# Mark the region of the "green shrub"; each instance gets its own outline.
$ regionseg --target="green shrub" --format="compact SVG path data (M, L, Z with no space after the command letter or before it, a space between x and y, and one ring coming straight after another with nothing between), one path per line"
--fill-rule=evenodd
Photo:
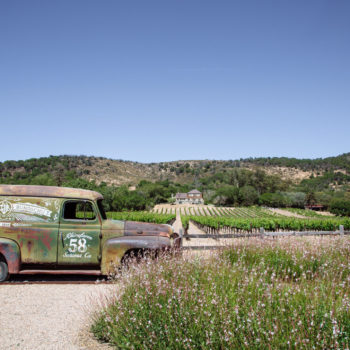
M259 201L260 204L265 206L277 208L279 207L283 207L290 206L290 202L289 198L286 197L279 193L265 193L260 196Z
M331 201L330 206L330 212L341 216L350 216L350 201L341 199L335 199Z

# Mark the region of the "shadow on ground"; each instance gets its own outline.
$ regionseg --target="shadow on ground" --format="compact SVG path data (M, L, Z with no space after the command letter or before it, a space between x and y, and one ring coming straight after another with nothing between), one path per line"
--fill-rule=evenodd
M5 282L9 284L12 283L24 283L28 284L35 283L35 284L40 283L50 283L54 284L65 283L75 283L79 284L88 283L105 283L108 281L106 277L102 276L86 275L51 275L39 274L37 275L11 275L9 279Z

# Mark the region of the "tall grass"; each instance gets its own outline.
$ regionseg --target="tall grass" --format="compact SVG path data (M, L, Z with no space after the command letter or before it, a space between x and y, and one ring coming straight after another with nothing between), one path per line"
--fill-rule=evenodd
M236 246L214 253L208 258L201 257L173 259L164 256L156 263L147 260L142 265L132 267L119 278L123 288L123 293L96 317L92 330L99 340L111 343L117 349L336 349L350 348L350 238L332 238L292 238L271 241L251 240L238 242Z

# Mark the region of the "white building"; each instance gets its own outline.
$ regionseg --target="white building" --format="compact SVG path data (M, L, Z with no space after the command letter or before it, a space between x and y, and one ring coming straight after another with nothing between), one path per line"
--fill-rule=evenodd
M175 203L178 204L204 204L203 196L201 192L195 189L187 193L176 193L175 199L176 199Z

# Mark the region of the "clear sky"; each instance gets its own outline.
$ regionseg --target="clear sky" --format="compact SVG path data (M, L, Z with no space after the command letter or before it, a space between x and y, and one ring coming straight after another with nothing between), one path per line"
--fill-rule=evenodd
M282 156L309 158L332 156L350 151L350 0L274 0L209 0L21 0L1 0L0 5L0 161L62 154L103 156L118 159L151 162L185 159L235 159L243 157Z

